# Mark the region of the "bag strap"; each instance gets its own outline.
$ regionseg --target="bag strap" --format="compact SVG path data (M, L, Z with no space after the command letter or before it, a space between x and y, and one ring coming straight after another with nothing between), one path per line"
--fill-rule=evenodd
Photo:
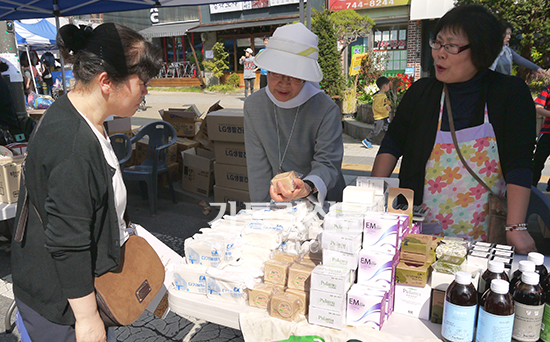
M29 152L25 152L25 157L22 163L21 177L23 181L21 183L24 187L24 197L22 206L17 224L16 229L14 236L14 242L21 242L23 238L26 229L28 218L28 212L30 199L29 198L28 191L26 186L25 173L25 169L27 154ZM35 135L43 120L46 114L45 112L41 117L38 123L35 128L30 140L29 139L29 144L33 140ZM44 223L36 207L33 204L33 207L41 223Z
M462 154L459 146L457 140L456 135L453 118L450 103L450 99L446 84L444 86L446 109L447 107L448 118L452 139L459 158L467 170L478 183L480 184L488 191L492 194L495 195L495 194L490 188L471 168L467 163Z

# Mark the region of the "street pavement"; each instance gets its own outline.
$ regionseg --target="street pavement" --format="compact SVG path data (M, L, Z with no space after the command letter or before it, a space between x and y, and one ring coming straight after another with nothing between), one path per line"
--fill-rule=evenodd
M183 243L186 238L191 236L201 228L208 226L208 222L219 214L215 208L206 216L202 214L202 207L198 203L203 200L214 202L213 197L207 198L181 190L179 181L176 185L178 202L173 204L168 188L160 188L159 193L158 214L152 218L149 214L148 201L141 197L138 186L128 184L128 209L131 220L140 224L178 253L183 255ZM165 320L158 319L146 311L133 325L114 329L117 342L153 342L176 341L209 342L244 341L240 331L211 323L191 317L182 317L171 312ZM174 92L151 91L147 98L146 110L137 112L132 119L132 127L138 127L161 118L158 109L176 108L188 104L195 104L202 113L218 100L223 108L242 108L244 98L243 94L225 94ZM359 140L344 134L344 150L343 171L346 184L353 184L358 176L369 176L379 146L369 149L364 148ZM0 342L20 341L17 329L11 334L4 333L4 316L13 298L11 287L11 267L9 261L10 243L0 238Z

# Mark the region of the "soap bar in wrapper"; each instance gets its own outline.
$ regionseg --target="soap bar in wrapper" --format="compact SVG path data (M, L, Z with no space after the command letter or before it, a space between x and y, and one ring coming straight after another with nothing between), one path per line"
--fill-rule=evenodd
M289 171L287 172L286 172L275 175L271 181L271 183L275 188L276 192L280 192L276 183L281 182L285 188L286 189L293 192L296 187L294 180L295 178L299 178L296 173L295 171Z

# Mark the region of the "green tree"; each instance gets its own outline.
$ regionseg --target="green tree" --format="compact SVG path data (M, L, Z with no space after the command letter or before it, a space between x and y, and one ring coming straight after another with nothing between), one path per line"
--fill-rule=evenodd
M212 49L214 57L213 60L206 60L202 62L206 70L212 72L215 77L220 78L224 75L224 70L228 68L228 63L229 53L225 50L223 42L216 42Z
M375 23L370 17L359 15L355 10L349 9L337 11L331 13L331 17L334 27L335 34L337 39L342 45L339 52L341 56L349 45L358 39L358 38L367 36L370 32Z
M520 46L516 51L525 58L532 61L537 64L545 67L550 57L550 0L523 0L519 1L503 0L456 0L456 4L480 4L486 6L500 20L508 21L514 28L510 45ZM518 76L525 78L531 71L521 66L518 71Z
M319 40L318 46L319 48L319 64L323 73L323 79L320 83L322 89L330 96L342 96L342 92L344 88L344 78L343 78L340 54L337 48L337 38L335 32L334 24L331 17L332 12L326 9L322 11L315 11L311 22L312 31L318 36Z

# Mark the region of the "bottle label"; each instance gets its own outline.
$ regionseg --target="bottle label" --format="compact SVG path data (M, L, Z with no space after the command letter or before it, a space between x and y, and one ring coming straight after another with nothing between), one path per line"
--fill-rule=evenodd
M480 307L477 327L476 342L494 342L511 341L514 319L514 314L503 316L495 315L487 312L482 308Z
M550 342L550 305L546 304L544 306L544 311L541 329L540 339L545 342Z
M533 342L538 340L540 336L543 315L544 305L526 305L516 301L514 306L515 316L512 337L518 341Z
M461 306L450 303L445 299L444 305L442 327L442 335L445 339L457 342L466 342L473 341L477 305L469 306Z

